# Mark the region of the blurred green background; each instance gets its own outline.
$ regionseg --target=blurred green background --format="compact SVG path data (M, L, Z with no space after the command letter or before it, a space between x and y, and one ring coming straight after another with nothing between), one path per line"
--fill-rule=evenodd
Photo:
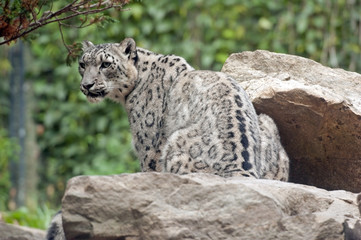
M20 46L19 42L10 46L0 46L0 210L3 220L41 228L46 227L52 214L60 207L61 198L64 192L67 180L73 176L85 174L114 174L139 171L139 166L131 146L131 136L129 130L127 116L122 107L109 101L96 104L89 104L79 90L80 77L77 71L77 64L66 65L67 51L62 42L57 24L50 24L30 34L30 38L23 43L24 62L20 64L11 58ZM292 1L280 0L276 1L262 0L245 1L237 0L168 0L146 1L133 1L124 7L123 11L106 11L113 20L81 29L63 28L64 38L68 44L89 40L95 43L118 42L127 37L133 37L139 46L161 53L181 55L197 69L207 69L219 71L226 59L231 53L261 49L307 57L332 67L339 67L347 70L361 72L360 48L361 38L361 2L357 0L298 0ZM24 71L25 79L22 97L24 112L24 144L15 138L11 138L12 122L19 117L18 107L14 109L11 94L11 77L14 71ZM58 0L53 7L64 6L68 1ZM22 164L26 167L21 170L18 166Z

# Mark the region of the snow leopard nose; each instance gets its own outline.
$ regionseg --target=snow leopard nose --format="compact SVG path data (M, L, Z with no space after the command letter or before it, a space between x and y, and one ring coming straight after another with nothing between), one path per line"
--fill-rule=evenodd
M94 86L94 83L90 83L88 84L82 84L82 87L87 90L88 90L89 92L90 88Z

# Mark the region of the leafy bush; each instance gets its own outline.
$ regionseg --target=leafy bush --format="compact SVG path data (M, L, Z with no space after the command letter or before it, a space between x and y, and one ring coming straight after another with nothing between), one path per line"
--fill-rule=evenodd
M46 229L52 217L56 212L55 210L52 210L45 206L41 208L37 208L36 210L32 211L25 207L22 207L14 211L8 212L3 212L2 215L3 220L7 223L33 227L33 228Z

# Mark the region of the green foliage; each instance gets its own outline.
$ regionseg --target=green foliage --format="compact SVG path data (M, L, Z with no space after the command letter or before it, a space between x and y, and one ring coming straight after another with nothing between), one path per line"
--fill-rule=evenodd
M28 72L33 81L33 90L38 99L36 107L35 121L38 125L38 142L41 148L42 158L40 173L42 181L39 187L49 194L42 197L43 201L52 200L57 200L58 204L63 193L66 180L73 176L87 174L110 174L139 171L139 165L135 158L130 144L131 138L127 117L123 108L111 102L104 102L97 104L89 104L79 89L80 78L76 66L69 68L64 63L65 49L58 48L56 44L51 43L57 39L57 34L48 34L46 38L40 37L47 47L43 50L37 43L32 46L33 54L40 57L35 57L34 66L41 66L41 68L35 68Z
M9 199L8 200L9 192L11 187L10 176L9 167L10 159L16 157L16 154L19 149L18 150L18 145L13 141L8 138L7 134L5 129L0 128L0 150L1 148L0 155L0 209L5 209Z
M305 0L289 1L268 1L264 0L248 1L224 0L226 1L208 0L164 1L148 1L134 2L126 6L131 10L118 13L112 12L110 16L120 22L104 26L102 37L91 32L97 32L96 28L82 30L79 37L97 42L108 41L116 42L121 40L125 37L133 37L140 46L162 53L171 53L185 57L196 68L219 70L230 53L258 49L265 49L276 52L294 54L310 58L333 67L339 67L356 71L361 71L361 59L357 57L360 52L360 36L359 19L361 8L357 2L341 1L309 1Z
M46 206L45 206L32 211L25 207L22 207L14 211L8 212L3 212L2 215L3 220L7 223L13 224L17 224L41 229L46 229L52 217L55 213L56 211L50 209Z
M6 128L7 124L6 124L8 119L9 109L9 82L7 81L2 80L1 82L0 80L0 101L1 105L0 110L0 127ZM0 51L0 78L5 80L11 70L12 69L10 61L6 58L8 57L6 49L3 49L6 51Z

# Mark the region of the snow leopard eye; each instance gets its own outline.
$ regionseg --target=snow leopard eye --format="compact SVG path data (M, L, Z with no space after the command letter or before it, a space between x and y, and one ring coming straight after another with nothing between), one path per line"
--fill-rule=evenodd
M85 67L85 63L81 62L80 61L79 66L84 69Z
M101 67L102 68L107 68L112 64L109 62L102 62Z

